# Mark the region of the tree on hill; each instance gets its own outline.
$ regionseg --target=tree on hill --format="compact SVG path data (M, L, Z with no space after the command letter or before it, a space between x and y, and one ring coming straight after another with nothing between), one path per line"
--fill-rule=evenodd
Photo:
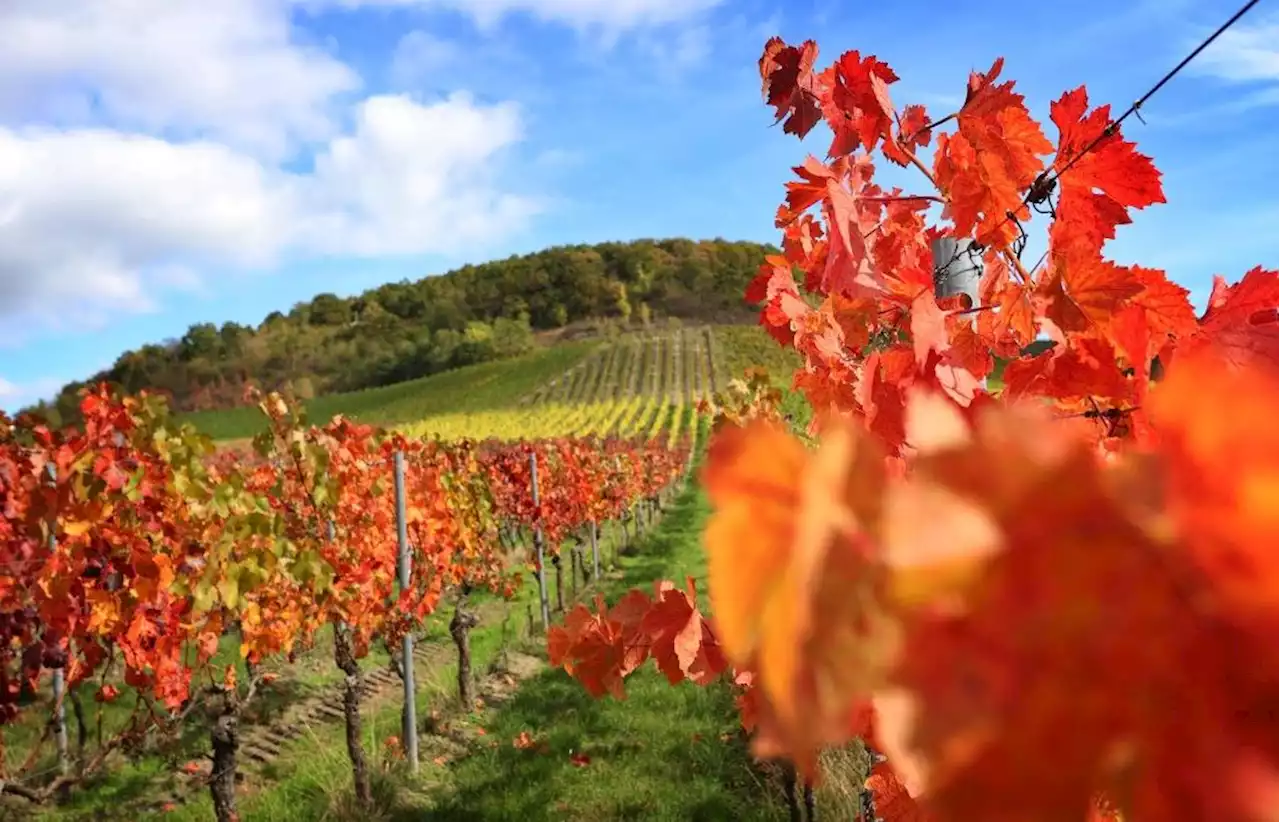
M234 323L193 325L180 339L124 352L110 368L64 387L52 402L29 408L58 425L77 421L80 388L103 381L131 393L145 389L168 395L177 411L190 411L239 406L247 382L271 391L301 386L317 395L377 386L428 375L442 370L523 353L534 346L534 332L599 318L636 320L635 300L652 319L674 317L713 322L753 322L754 314L740 297L767 254L777 253L775 247L756 243L676 238L557 247L410 281L391 282L349 298L325 292L284 312L273 311L255 328Z

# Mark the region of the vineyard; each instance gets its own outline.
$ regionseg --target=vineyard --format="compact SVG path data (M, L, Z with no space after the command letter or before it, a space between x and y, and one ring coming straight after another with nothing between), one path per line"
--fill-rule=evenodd
M631 331L612 338L562 342L516 358L471 366L387 387L314 398L303 403L314 420L341 415L366 423L401 429L412 435L512 439L547 436L665 435L673 443L690 432L692 408L749 366L773 362L775 375L786 376L794 366L759 328L748 326L693 326L657 331ZM216 440L244 445L264 427L260 415L253 407L185 414L180 417Z
M317 397L303 403L311 419L325 420L338 415L381 426L402 425L440 414L481 411L509 407L591 353L596 344L590 341L563 342L516 358L485 363L378 388ZM217 441L248 440L264 428L261 415L256 408L250 407L190 413L180 417Z
M715 344L716 334L710 326L657 333L628 334L599 345L596 350L509 407L433 415L404 427L405 432L413 436L468 437L492 437L510 439L568 436L608 436L662 438L672 446L691 434L697 403L711 399L716 389Z
M538 629L619 560L619 554L648 527L689 466L690 439L555 438L504 445L496 441L414 439L337 418L322 426L309 425L297 407L272 394L258 404L270 430L255 441L255 454L215 450L209 439L170 419L162 403L146 397L121 399L100 388L84 398L85 431L53 432L36 423L0 421L0 497L5 511L0 589L5 641L0 667L6 771L2 793L38 807L53 800L73 809L113 767L152 777L150 808L175 813L202 783L218 819L238 818L236 788L242 770L266 767L306 728L328 718L346 725L355 801L370 801L371 755L364 748L360 702L403 689L404 730L384 738L395 758L418 764L415 675L437 676L445 656L427 640L435 613L447 611L457 681L454 702L468 712L477 701L469 634L501 603L503 644ZM513 606L532 594L528 616Z

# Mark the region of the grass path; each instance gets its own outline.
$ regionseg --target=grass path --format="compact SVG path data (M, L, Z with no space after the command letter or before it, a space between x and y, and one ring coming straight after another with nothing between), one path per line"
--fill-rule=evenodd
M513 698L485 718L485 729L501 743L481 750L450 768L427 811L397 819L463 820L567 820L601 822L617 820L772 820L782 817L776 797L752 769L728 687L699 688L687 683L673 687L649 665L628 680L628 700L594 699L560 670L545 670L523 684ZM691 576L705 584L705 566L699 540L708 507L700 489L691 484L641 546L638 555L622 558L621 572L604 593L610 599L631 586L649 586L655 579ZM533 737L535 748L521 750L510 743L523 732Z

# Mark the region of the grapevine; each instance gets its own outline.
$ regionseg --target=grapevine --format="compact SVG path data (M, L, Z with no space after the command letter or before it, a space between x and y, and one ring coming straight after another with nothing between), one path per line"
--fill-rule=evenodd
M0 791L42 804L107 767L114 752L154 745L154 737L175 738L188 722L207 716L210 745L208 784L219 820L238 819L235 791L239 729L245 710L276 676L263 665L273 657L283 664L314 645L323 628L332 631L334 662L345 677L344 710L357 801L370 801L369 773L361 745L359 661L375 640L391 644L414 630L446 600L452 602L461 669L468 660L466 595L478 587L511 597L520 581L523 558L503 533L537 524L558 540L620 514L682 476L688 452L640 440L567 439L513 443L414 439L337 417L323 426L310 425L296 405L275 394L251 394L268 422L252 451L218 452L208 438L170 418L165 402L153 396L121 397L101 385L83 395L84 429L51 430L31 417L0 420L0 732L23 723L45 729L24 753L0 745ZM405 463L405 520L414 571L409 586L397 586L397 514L391 488L393 455ZM74 701L82 742L96 724L97 745L71 753L46 718L61 715L64 701ZM543 462L543 500L531 508L525 457L532 452ZM117 727L104 727L103 707L120 699L133 690L136 709ZM35 768L54 735L61 769L52 779ZM228 640L237 647L247 675L213 660ZM95 723L82 715L80 693L91 694L98 709ZM470 676L459 676L459 697L469 705ZM54 700L30 698L47 691L56 671Z
M876 57L851 50L820 71L814 41L791 46L773 37L759 60L764 94L785 132L803 138L823 121L833 133L825 161L807 156L776 214L783 252L768 258L746 294L771 336L803 357L793 383L815 409L813 426L799 437L780 418L777 395L757 373L715 401L722 407L701 477L714 510L705 532L711 617L701 612L695 590L668 583L573 611L547 639L551 656L594 695L623 695L625 677L651 656L672 683L732 681L757 755L789 759L806 780L820 780L819 753L858 738L883 757L867 776L865 819L1273 819L1277 790L1277 449L1277 272L1255 267L1234 285L1217 276L1206 312L1197 317L1185 290L1156 269L1113 263L1103 249L1135 211L1164 201L1160 173L1081 86L1052 102L1053 142L1003 74L1003 60L970 76L962 108L936 120L921 105L894 106L889 92L899 75ZM946 236L975 244L983 269L978 298L936 296L932 242ZM1032 205L1051 211L1046 256L1029 269L1020 257ZM876 157L919 171L927 191L884 190L873 182ZM930 224L925 212L941 203L943 224ZM985 388L1000 363L1004 388Z

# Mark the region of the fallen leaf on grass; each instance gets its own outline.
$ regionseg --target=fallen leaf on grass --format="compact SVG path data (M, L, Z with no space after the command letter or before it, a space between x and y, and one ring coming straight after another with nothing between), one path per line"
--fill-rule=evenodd
M592 760L588 755L580 753L573 753L570 757L570 761L574 766L579 768L588 766Z

